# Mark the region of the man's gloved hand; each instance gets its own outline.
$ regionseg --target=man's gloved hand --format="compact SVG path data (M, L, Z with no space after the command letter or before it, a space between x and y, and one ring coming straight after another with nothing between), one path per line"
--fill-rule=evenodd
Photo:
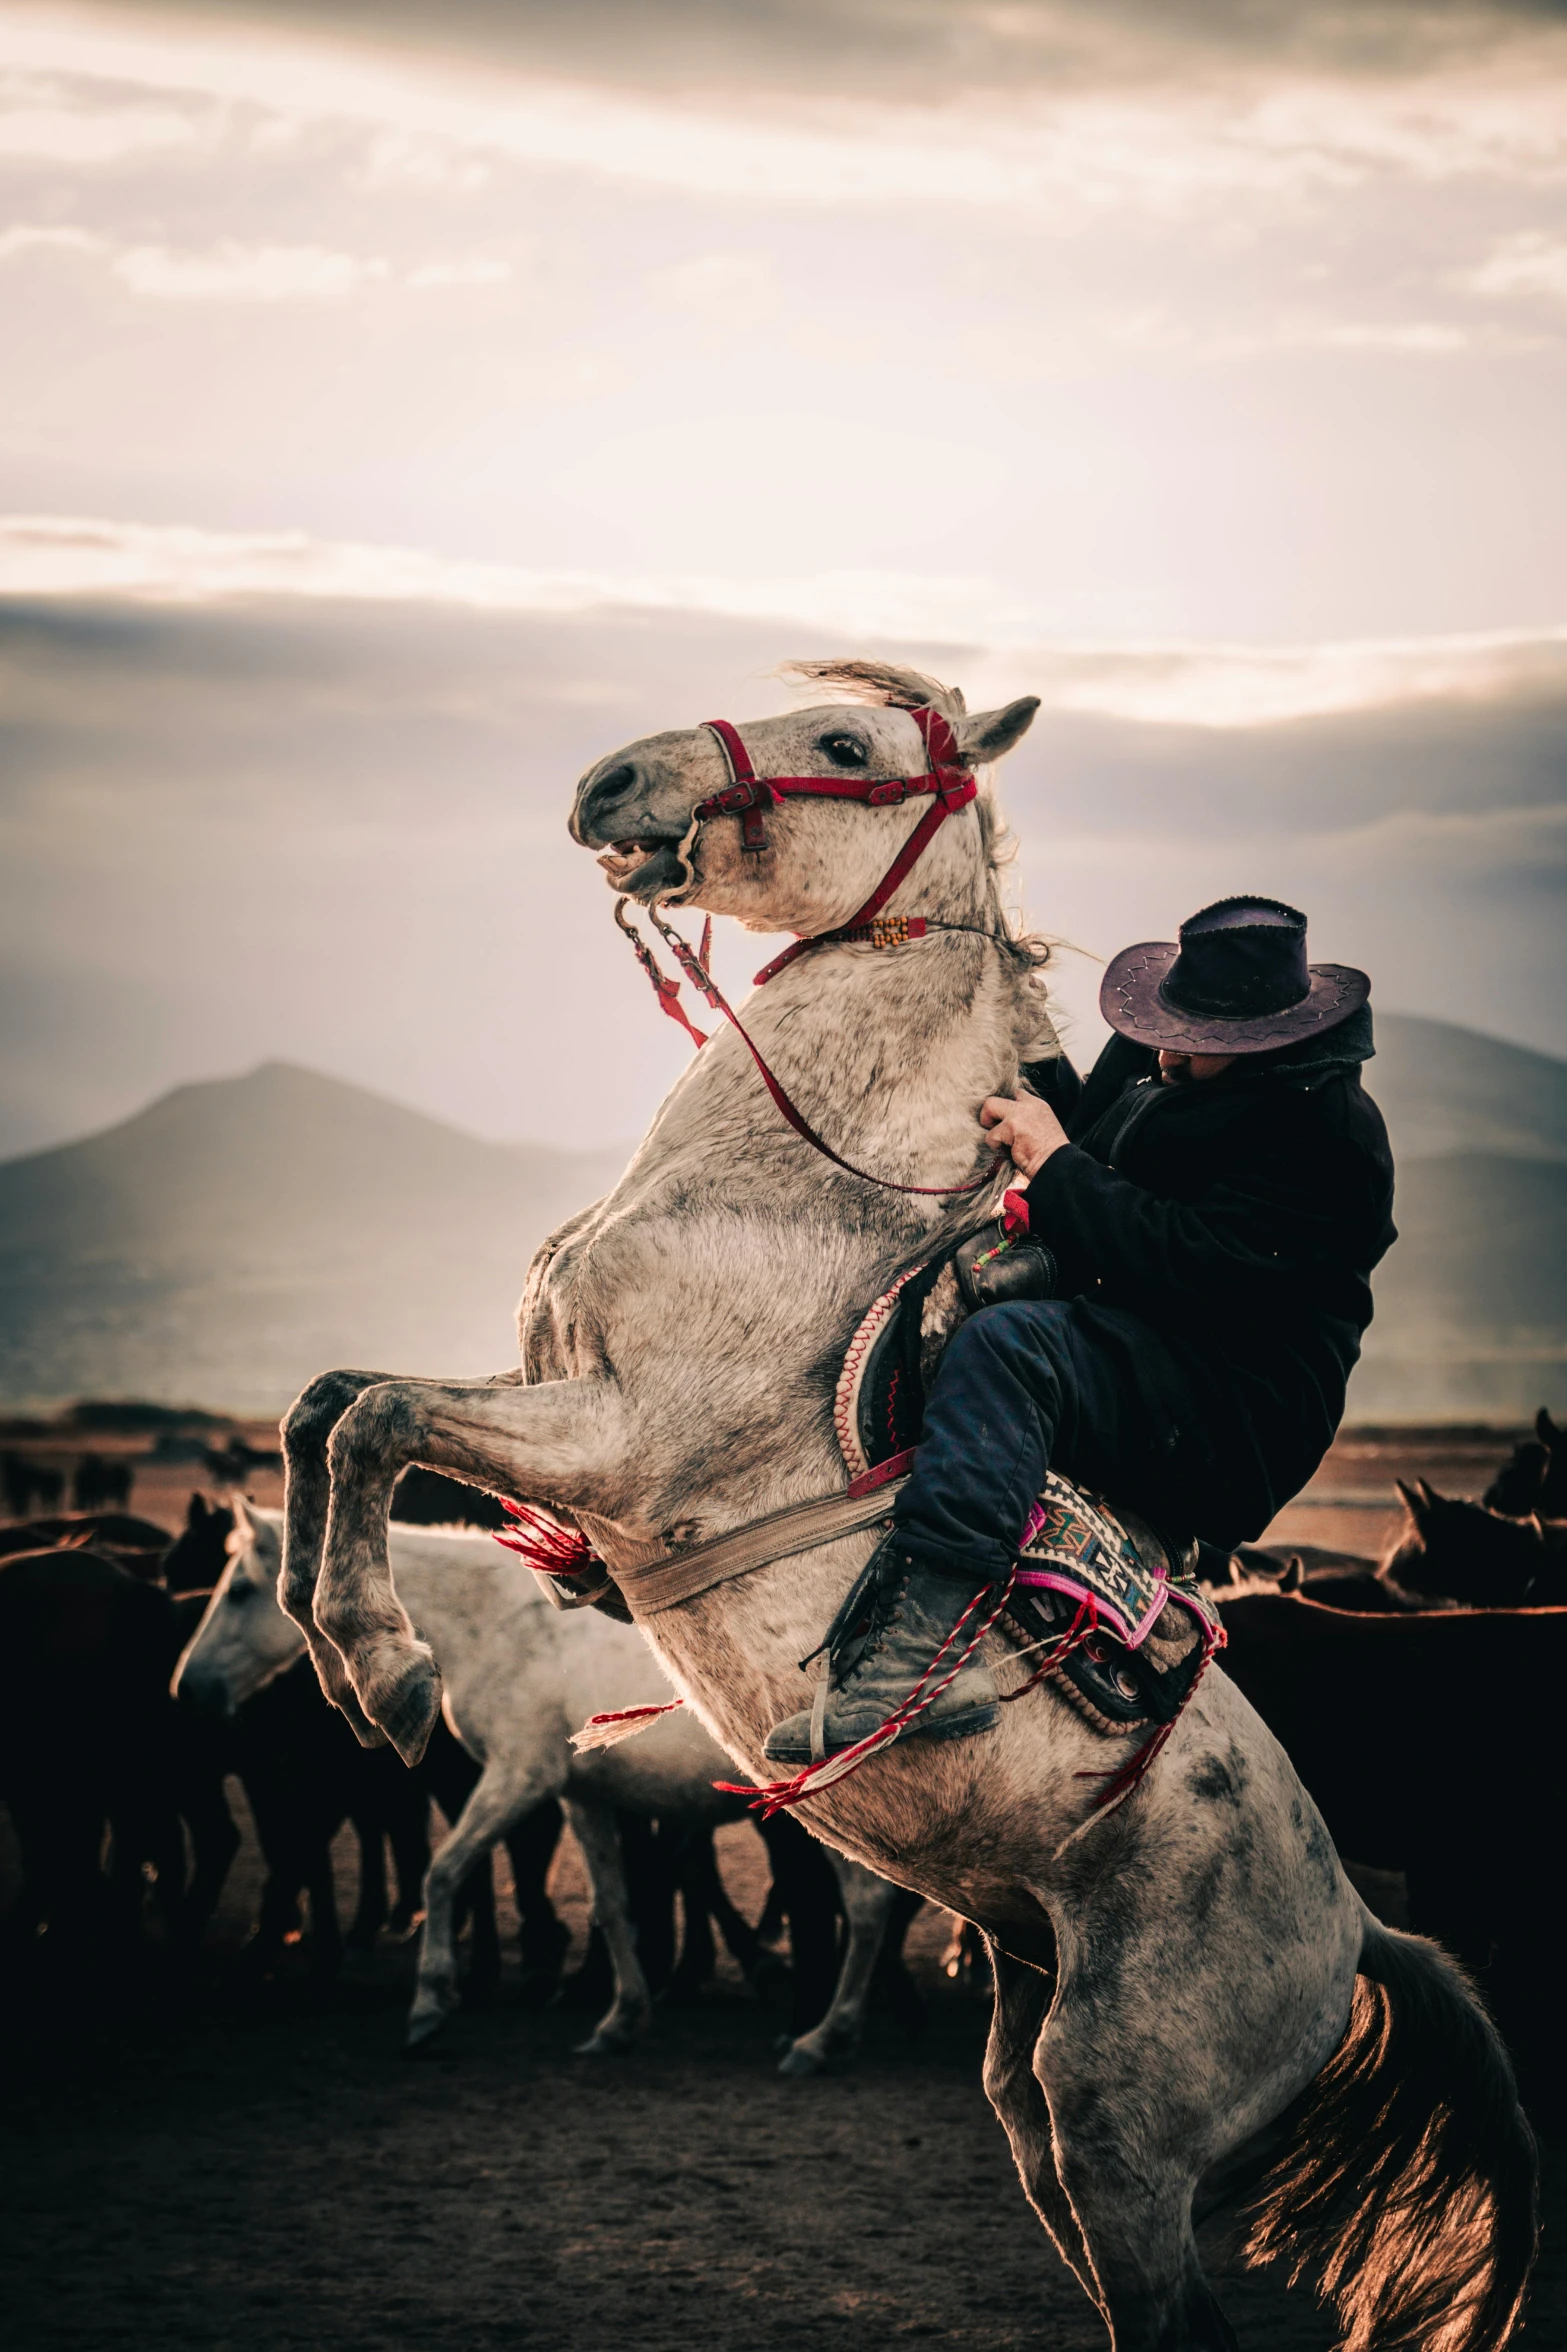
M1033 1096L1011 1097L988 1097L981 1107L980 1120L993 1149L1009 1151L1013 1164L1025 1178L1031 1178L1056 1151L1070 1141L1051 1107Z
M1038 1237L1018 1228L1009 1234L1000 1220L984 1226L958 1246L952 1261L962 1301L970 1312L1011 1301L1048 1299L1055 1295L1057 1268L1054 1255Z

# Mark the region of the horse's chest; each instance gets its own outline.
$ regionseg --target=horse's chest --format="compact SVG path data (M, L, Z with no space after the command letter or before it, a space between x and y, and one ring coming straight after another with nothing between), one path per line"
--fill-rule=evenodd
M556 1255L537 1285L524 1329L525 1358L533 1379L614 1377L633 1381L644 1361L717 1357L729 1363L742 1343L747 1362L810 1367L851 1331L858 1316L889 1280L877 1236L822 1217L784 1214L782 1203L765 1193L754 1199L742 1189L738 1199L682 1198L665 1213L608 1217L598 1231L575 1238Z

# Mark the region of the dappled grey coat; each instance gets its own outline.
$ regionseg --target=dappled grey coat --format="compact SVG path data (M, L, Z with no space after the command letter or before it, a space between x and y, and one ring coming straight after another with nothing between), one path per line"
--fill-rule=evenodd
M1174 1442L1165 1502L1191 1530L1224 1547L1259 1535L1283 1503L1306 1483L1328 1448L1344 1409L1346 1384L1373 1312L1369 1276L1394 1240L1392 1158L1381 1113L1361 1084L1360 1063L1373 1052L1369 1008L1323 1036L1271 1054L1243 1058L1218 1077L1174 1087L1160 1082L1155 1052L1114 1036L1085 1082L1066 1060L1032 1066L1027 1075L1063 1119L1073 1146L1056 1151L1027 1187L1032 1227L1057 1257L1057 1294L1129 1311L1152 1325L1171 1349L1183 1375L1170 1400Z

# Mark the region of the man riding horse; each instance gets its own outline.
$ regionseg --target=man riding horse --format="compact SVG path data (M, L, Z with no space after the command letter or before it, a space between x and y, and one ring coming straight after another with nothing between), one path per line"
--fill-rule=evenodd
M1064 1057L1027 1068L1028 1094L990 1097L980 1112L991 1141L1027 1180L1026 1295L979 1308L949 1341L928 1400L915 1467L893 1506L893 1525L829 1634L829 1675L816 1705L779 1723L766 1744L770 1760L801 1765L835 1754L901 1720L901 1737L956 1738L995 1726L1000 1695L988 1664L966 1662L912 1715L908 1705L939 1657L950 1665L978 1595L1005 1585L1049 1470L1133 1508L1165 1532L1228 1549L1257 1535L1310 1478L1333 1440L1372 1305L1369 1276L1394 1239L1392 1161L1382 1116L1361 1085L1361 1066L1374 1052L1367 976L1341 965L1307 965L1305 916L1273 899L1226 898L1191 917L1176 942L1133 945L1110 963L1099 1001L1114 1034L1085 1082Z

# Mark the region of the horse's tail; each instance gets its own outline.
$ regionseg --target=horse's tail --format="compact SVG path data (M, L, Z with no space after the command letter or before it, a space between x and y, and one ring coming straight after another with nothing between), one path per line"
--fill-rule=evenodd
M1287 2262L1292 2281L1308 2276L1338 2306L1345 2352L1497 2352L1516 2328L1536 2248L1536 2150L1504 2045L1468 1978L1433 1942L1382 1928L1367 1915L1349 2026L1337 2051L1295 2105L1289 2145L1268 2170L1248 2210L1250 2260Z

